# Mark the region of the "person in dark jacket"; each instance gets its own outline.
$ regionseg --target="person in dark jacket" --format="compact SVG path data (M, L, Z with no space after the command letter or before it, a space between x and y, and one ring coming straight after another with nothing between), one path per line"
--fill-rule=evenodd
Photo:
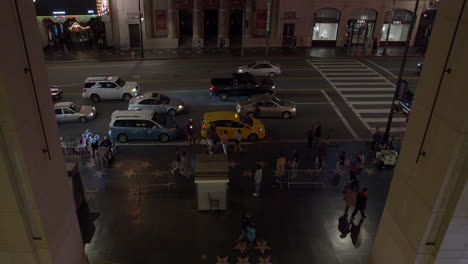
M366 218L365 211L367 204L367 188L363 188L361 192L357 195L356 200L355 208L351 216L351 220L353 220L358 211L361 213L361 219L365 219Z
M315 130L315 126L314 124L310 130L309 130L307 135L308 137L308 147L311 148L312 148L314 143Z
M250 214L246 213L243 213L242 218L241 228L241 232L237 240L237 242L242 242L246 237L247 232L247 228L249 225L251 221L251 219Z
M315 143L320 143L321 133L321 125L320 121L318 121L315 126L315 138L314 143L317 144Z

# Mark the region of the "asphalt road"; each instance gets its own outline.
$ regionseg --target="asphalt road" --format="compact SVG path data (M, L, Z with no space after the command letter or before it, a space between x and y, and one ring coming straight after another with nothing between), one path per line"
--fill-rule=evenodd
M284 72L283 76L275 78L278 96L293 100L297 105L297 116L291 120L271 119L264 119L267 134L265 142L301 142L306 140L306 133L313 123L319 120L322 124L323 137L341 141L352 141L367 140L375 127L384 127L387 114L385 109L391 100L391 83L395 83L401 61L400 57L387 57L383 58L347 58L277 59L273 62L280 65ZM114 62L58 63L48 64L48 69L50 84L58 85L64 89L64 96L60 101L70 101L81 104L95 106L98 113L96 119L84 124L78 122L58 124L60 135L65 138L78 137L84 130L89 129L101 135L107 134L111 113L115 110L126 110L127 104L122 101L105 101L95 104L81 95L84 79L89 76L116 75L126 80L138 82L144 91L161 91L169 96L183 99L187 108L175 118L182 127L188 118L193 118L198 125L203 114L208 111L235 110L236 97L227 102L223 102L209 94L209 79L215 77L227 77L239 66L250 62L242 59L226 60L218 59L134 61ZM416 65L423 58L409 58L403 79L408 80L410 89L415 89L417 82ZM399 136L403 135L406 124L402 115L396 115L395 135Z

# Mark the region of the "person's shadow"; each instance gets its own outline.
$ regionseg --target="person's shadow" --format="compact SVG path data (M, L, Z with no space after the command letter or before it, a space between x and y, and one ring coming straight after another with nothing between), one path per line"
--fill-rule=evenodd
M345 214L341 216L338 220L338 229L340 232L341 233L340 238L345 238L348 234L350 231L350 224L348 220L348 216L345 212Z
M351 238L352 242L355 247L359 247L360 245L360 240L358 240L361 227L361 226L365 220L361 219L358 224L357 226L354 222L355 221L351 221L351 226L350 230L351 234Z

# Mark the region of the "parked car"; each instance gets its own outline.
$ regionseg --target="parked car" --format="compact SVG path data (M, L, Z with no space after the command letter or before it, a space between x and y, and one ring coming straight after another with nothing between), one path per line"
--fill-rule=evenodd
M57 103L54 107L56 118L58 122L77 121L84 123L91 119L95 118L96 114L96 110L94 106L82 105L76 104L72 102L62 102L61 103Z
M215 78L211 79L211 84L210 91L211 95L219 96L222 101L226 101L231 96L249 96L257 94L275 94L275 84L273 80L269 79L265 79L259 80L252 75L248 73L243 73L241 74L233 74L232 78Z
M61 98L63 94L63 90L57 86L53 85L51 85L50 88L51 95L53 100L57 100Z
M171 98L163 94L154 92L148 92L133 98L129 101L128 110L152 110L159 113L164 114L168 114L174 117L176 114L184 109L184 104L182 100L175 98Z
M109 137L122 143L124 143L130 140L158 140L162 142L167 142L176 139L181 133L176 122L172 116L162 115L154 111L148 110L135 111L127 110L117 110L112 113L108 133Z
M246 115L257 118L262 117L279 117L287 119L296 115L296 105L291 101L286 99L282 99L274 95L255 95L247 99L239 100L236 108L238 113L242 115Z
M255 63L251 63L247 65L240 66L238 69L238 73L250 73L255 76L264 76L273 77L278 76L282 74L282 70L278 65L270 63L269 61L256 61Z
M108 76L104 77L89 77L85 79L85 83L83 91L83 97L90 98L94 103L98 102L102 99L121 99L128 102L133 97L138 96L140 89L139 85L135 82L128 82L118 77L114 76Z
M264 125L260 120L246 116L241 115L235 112L223 111L216 112L206 112L203 116L201 127L202 125L201 136L204 137L208 136L206 130L210 128L211 124L215 126L217 135L220 139L226 129L229 139L235 139L234 135L237 130L241 129L241 138L251 140L263 139L265 136L265 129Z

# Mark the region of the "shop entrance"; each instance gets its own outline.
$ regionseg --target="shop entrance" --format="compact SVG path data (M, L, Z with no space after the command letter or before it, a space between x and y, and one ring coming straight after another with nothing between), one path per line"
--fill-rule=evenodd
M286 23L284 24L283 25L283 33L282 46L285 47L291 47L295 44L293 44L295 41L295 24L293 23Z
M375 10L366 8L360 8L353 11L347 24L347 36L346 45L357 46L361 45L365 45L368 41L372 41L374 33L375 28L375 24L377 16L377 12Z
M317 11L314 15L314 25L312 35L312 40L311 45L315 47L316 46L336 46L336 42L338 30L340 19L340 13L337 9L326 8L325 9L321 9Z
M139 28L139 24L128 24L129 30L130 48L139 48L140 46L140 37Z
M430 37L433 25L434 24L437 11L435 10L430 10L423 12L420 18L415 40L415 42L414 46L418 47L427 48L427 47Z
M218 26L218 10L216 9L205 9L204 14L204 30L205 46L217 46Z
M180 9L179 12L179 29L180 27L179 46L182 47L191 47L192 43L193 27L193 14L192 10L188 9Z
M403 9L394 9L396 10L386 12L385 19L382 31L381 41L381 45L384 45L387 40L387 34L388 36L388 46L403 46L405 45L413 14L411 11Z
M242 41L242 27L243 11L240 9L233 9L230 11L229 28L230 42L230 46L240 46Z

